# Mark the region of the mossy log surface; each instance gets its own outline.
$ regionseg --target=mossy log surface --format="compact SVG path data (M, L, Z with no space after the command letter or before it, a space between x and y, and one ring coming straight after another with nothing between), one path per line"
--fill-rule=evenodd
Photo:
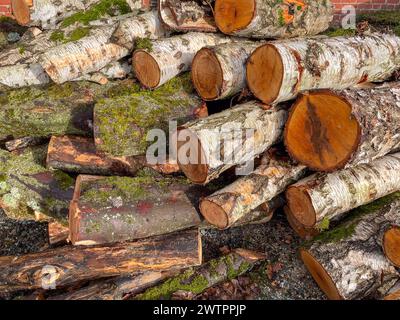
M48 170L45 167L45 161L47 150L47 145L38 147L28 148L19 154L14 154L0 149L0 204L3 208L9 217L19 219L32 219L34 215L39 218L51 218L56 220L63 224L67 224L69 203L72 199L75 180L65 172Z
M135 242L122 243L111 246L77 247L64 247L39 253L31 254L18 257L14 256L0 257L0 291L8 291L38 289L42 287L43 282L54 280L55 288L61 288L85 281L116 276L122 276L147 271L166 271L191 267L200 265L202 258L202 249L200 235L197 229L192 229L175 234L147 239ZM49 279L48 273L50 269L54 271ZM44 265L51 267L43 269Z
M191 186L186 179L163 177L159 179L148 176L134 177L110 177L78 176L74 197L70 209L70 240L75 245L91 245L118 242L138 239L165 234L198 226L201 222L199 214L191 200L192 196L198 198L206 195L206 190Z
M400 219L400 193L395 193L366 206L358 208L350 214L349 218L336 228L317 236L313 241L305 244L301 251L301 256L307 267L317 282L330 299L344 299L349 300L354 299L375 298L386 294L399 278L399 272L390 263L383 252L382 241L384 232L393 224L399 225Z
M265 258L263 254L242 249L236 249L231 253L223 257L211 261L198 268L189 269L177 276L170 279L158 286L148 289L143 293L138 295L133 299L140 300L150 300L171 299L172 295L179 291L186 291L195 294L199 294L211 287L225 281L234 279L243 274L251 270L254 265Z
M142 155L146 154L147 147L150 143L147 140L147 134L152 129L162 129L168 138L169 121L177 121L178 125L197 118L196 112L202 104L201 101L195 93L190 79L190 75L187 74L173 79L160 88L153 91L141 90L137 84L114 91L114 95L110 98L100 99L96 104L94 112L94 131L96 147L97 150L115 156L125 156Z

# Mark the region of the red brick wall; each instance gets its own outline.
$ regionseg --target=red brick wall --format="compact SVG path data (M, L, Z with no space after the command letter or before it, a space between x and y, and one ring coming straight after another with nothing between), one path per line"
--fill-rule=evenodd
M0 0L0 15L3 15L10 16L12 12L11 7L11 0Z

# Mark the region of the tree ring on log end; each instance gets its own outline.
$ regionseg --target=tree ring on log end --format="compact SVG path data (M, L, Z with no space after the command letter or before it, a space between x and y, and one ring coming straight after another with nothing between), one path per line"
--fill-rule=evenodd
M332 92L326 90L322 90L317 92L301 95L296 102L291 111L285 128L284 137L284 141L287 149L291 156L299 162L314 170L319 171L331 172L343 168L350 160L353 154L357 150L361 137L361 128L357 120L352 113L352 107L350 103L341 97Z
M385 254L392 264L399 268L400 268L400 227L394 227L390 229L384 234L383 245L385 253Z
M214 100L218 98L222 90L223 82L223 72L220 64L214 52L207 48L202 48L196 55L193 61L192 66L192 79L194 86L201 97L205 100Z
M227 228L229 224L228 217L226 213L221 206L218 205L211 201L207 200L203 200L200 204L200 210L205 219L211 224L218 227L219 229L223 229Z
M289 187L286 192L286 197L290 213L292 214L295 220L304 226L310 228L316 225L316 213L309 195L303 188Z
M194 183L199 184L203 184L207 181L208 175L208 167L207 162L203 148L201 142L195 133L188 129L179 129L178 132L178 138L183 136L187 138L185 141L177 141L177 148L175 149L178 153L177 161L180 168L186 176L188 178ZM183 149L187 152L183 155L181 155ZM182 162L182 159L189 160L189 161ZM175 137L172 141L176 141Z
M300 252L301 258L314 279L317 283L323 292L327 295L330 300L343 300L343 299L338 291L336 286L332 279L325 269L307 250L301 249Z
M151 89L158 87L161 77L161 72L157 62L150 54L143 50L137 50L133 55L132 63L134 72L137 78L144 87Z
M12 13L15 18L19 24L23 25L27 25L30 21L30 9L28 4L26 0L12 0L11 5L12 9Z
M215 15L215 20L218 28L224 33L229 34L245 29L253 20L256 9L256 5L255 0L216 0L214 9Z
M284 74L284 65L281 56L275 46L267 44L256 49L249 58L246 68L248 87L255 96L266 104L271 104L278 98L282 85Z
M290 226L300 238L305 239L307 239L312 238L318 234L318 231L315 229L307 227L303 225L296 219L294 215L291 211L288 206L284 206L284 212L286 216L288 222Z

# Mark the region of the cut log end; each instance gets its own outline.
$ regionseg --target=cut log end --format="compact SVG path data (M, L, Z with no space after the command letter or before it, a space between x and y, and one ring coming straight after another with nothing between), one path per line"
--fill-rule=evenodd
M215 17L216 23L218 27L223 33L230 34L245 28L250 24L254 17L255 9L256 5L255 0L216 0L215 5Z
M21 25L27 25L30 21L30 11L28 3L28 1L24 0L12 0L11 3L12 7L13 15L18 23Z
M311 239L320 233L314 228L312 228L306 227L299 222L295 217L287 205L284 208L284 212L286 216L288 222L290 226L294 231L300 238L308 240Z
M157 88L159 85L161 77L161 72L157 62L150 54L143 50L139 50L134 52L132 62L134 72L137 78L144 87L151 89Z
M300 252L301 258L314 279L322 290L327 295L330 300L343 300L338 291L335 284L329 275L324 268L307 250L301 249Z
M207 48L202 48L196 55L193 61L192 66L192 78L194 86L201 97L205 100L214 100L218 98L221 91L222 91L223 79L223 72L220 64L218 60L213 51Z
M178 141L177 145L178 155L178 164L180 168L185 175L189 179L194 183L199 184L203 184L207 181L208 175L208 168L205 157L203 149L200 141L196 135L191 131L187 129L183 129L178 131L178 137L187 137L186 141ZM185 159L189 160L184 163L180 160ZM183 149L187 152L181 155Z
M338 95L328 91L321 91L303 95L298 99L291 112L285 129L284 140L288 151L296 160L314 170L319 171L331 172L344 167L351 158L359 144L361 136L361 128L354 116L352 114L352 108L350 104Z
M211 201L205 199L205 200L201 201L200 206L200 210L205 219L212 225L216 226L220 229L225 229L229 226L229 222L228 217L225 211L218 205Z
M250 57L247 66L247 80L249 88L256 97L267 104L271 104L278 98L283 81L284 73L284 65L281 57L277 49L272 45L266 44L256 49Z
M286 192L286 197L289 209L295 220L296 220L302 225L309 228L313 227L316 223L316 213L312 204L312 202L307 192L306 192L301 188L293 187L289 187Z
M393 227L386 232L384 236L383 243L384 250L387 257L393 265L394 265L399 268L400 268L400 227Z

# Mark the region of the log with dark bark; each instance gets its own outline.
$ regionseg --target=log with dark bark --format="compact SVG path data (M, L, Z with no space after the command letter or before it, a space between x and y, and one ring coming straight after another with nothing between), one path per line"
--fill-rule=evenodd
M349 89L341 91L317 91L302 95L297 101L291 111L285 130L284 141L288 151L294 159L316 171L332 171L362 163L368 163L389 153L397 151L400 147L400 137L396 123L400 122L400 83L395 83L390 86L367 89Z
M398 268L400 268L400 225L396 224L398 225L394 226L385 232L383 240L383 246L386 257L388 258L390 262Z
M267 43L254 51L247 64L247 82L250 89L255 96L266 104L277 103L295 98L300 92L317 89L334 89L341 90L367 82L381 82L389 79L395 71L400 68L400 38L390 34L372 34L353 37L321 38L299 39Z
M189 75L184 75L171 81L155 91L141 91L137 84L130 89L124 90L115 93L115 96L107 99L103 99L96 104L94 114L94 131L96 147L96 151L103 152L115 156L133 156L146 154L147 147L151 144L147 139L149 131L156 128L162 130L166 133L169 131L169 121L178 121L178 125L198 117L197 111L202 104L198 96L194 94Z
M217 28L213 16L213 0L200 1L184 0L160 0L158 3L158 11L163 24L169 29L182 32L188 31L211 32L217 32Z
M20 221L8 218L4 213L2 209L0 209L0 256L21 255L41 251L48 248L49 243L48 222L39 222L31 220L29 221Z
M112 177L78 176L73 200L71 204L69 216L70 222L70 241L75 245L93 245L139 239L166 234L198 226L201 222L199 214L191 200L191 197L199 198L206 195L206 189L190 186L185 179L175 178L163 178L159 179L149 176L145 176L133 178L123 177Z
M376 160L369 164L362 164L335 172L326 174L318 173L304 179L289 187L286 192L286 197L291 211L297 220L306 227L313 227L319 229L328 229L331 221L340 219L348 211L400 190L400 154L396 153Z
M260 205L273 199L285 190L287 186L302 178L306 171L306 167L292 162L287 156L281 156L272 152L267 154L262 158L262 163L255 171L248 175L239 179L232 184L203 199L200 204L200 210L202 214L208 222L222 229L231 227L234 223L243 218Z
M330 0L325 1L295 0L275 1L267 0L216 0L215 7L215 18L218 28L223 32L232 35L253 38L278 38L301 37L315 35L324 31L329 27L330 23L333 19L334 10Z
M158 286L149 289L135 297L136 300L150 300L171 299L172 296L179 291L184 291L193 294L199 294L211 287L225 281L233 279L251 270L255 264L265 259L265 255L255 252L242 249L237 249L225 256L211 261L196 269L189 269L177 276L166 281Z
M281 139L283 127L287 117L287 111L281 107L275 107L270 109L266 106L255 101L251 101L206 118L187 123L179 129L173 140L176 145L174 149L179 153L177 158L181 169L192 182L200 184L206 184L217 177L223 172L234 166L251 161ZM225 145L225 141L229 141L229 145Z
M5 292L19 290L28 290L42 288L43 284L49 287L53 285L57 288L61 288L85 281L116 276L124 276L138 272L155 271L168 271L201 265L202 255L202 249L200 235L197 229L184 231L174 234L132 242L123 243L110 246L80 247L64 247L39 253L31 254L19 257L12 256L0 257L0 290Z
M246 63L248 58L253 51L263 43L244 40L212 47L207 47L198 51L192 62L192 77L194 86L201 97L205 100L213 100L224 99L230 97L246 88Z
M190 70L193 58L200 49L206 46L214 46L220 44L232 42L232 39L218 34L191 32L183 35L179 35L165 39L156 40L151 42L148 48L136 50L133 55L132 62L134 73L144 87L152 89L157 88L165 83L169 80L186 71Z
M306 266L318 284L330 299L353 299L376 298L384 296L388 291L398 280L400 275L388 260L384 254L382 246L384 232L393 224L399 225L400 219L400 193L381 199L374 203L355 210L345 222L336 228L320 235L312 242L304 246L301 250L301 256Z

